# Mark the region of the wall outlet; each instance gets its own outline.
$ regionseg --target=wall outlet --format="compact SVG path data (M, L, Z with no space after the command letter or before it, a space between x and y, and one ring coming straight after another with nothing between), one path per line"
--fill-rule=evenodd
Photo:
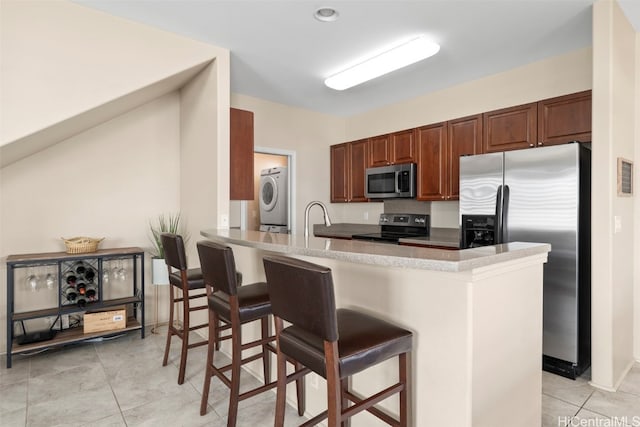
M229 218L227 214L222 214L220 217L220 222L222 227L228 227L229 225Z
M622 220L621 216L614 216L614 233L620 233L622 230Z
M369 218L369 214L368 212L364 212L363 217L364 220L368 220Z

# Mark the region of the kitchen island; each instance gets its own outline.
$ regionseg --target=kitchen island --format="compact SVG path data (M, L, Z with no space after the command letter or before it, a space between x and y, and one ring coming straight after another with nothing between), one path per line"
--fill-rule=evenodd
M333 273L337 306L360 309L414 331L414 346L411 358L411 426L539 426L541 417L542 295L543 266L550 248L548 244L514 243L456 251L338 239L333 239L249 231L208 229L200 233L206 238L233 246L237 268L243 272L246 282L264 280L262 257L265 253L280 253L330 267ZM352 384L356 391L376 392L397 379L397 362L391 359L374 369L355 376ZM318 413L327 406L323 380L316 389L311 380L307 386L309 414ZM354 427L379 425L373 417L363 414L351 420ZM392 399L382 405L391 412L396 413L397 402Z

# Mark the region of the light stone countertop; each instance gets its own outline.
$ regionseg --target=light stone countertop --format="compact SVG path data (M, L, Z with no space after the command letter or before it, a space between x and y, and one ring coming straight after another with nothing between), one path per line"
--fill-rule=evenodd
M550 244L517 242L455 251L421 247L397 245L354 240L335 239L311 236L306 240L303 235L283 234L233 229L206 229L201 231L202 236L212 240L274 252L340 260L349 262L382 266L450 272L465 271L539 254L547 254L551 249Z

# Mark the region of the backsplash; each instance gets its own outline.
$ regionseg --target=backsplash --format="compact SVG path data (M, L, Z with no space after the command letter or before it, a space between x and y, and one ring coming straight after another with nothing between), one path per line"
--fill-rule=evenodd
M400 198L398 199L388 199L384 200L384 213L397 213L420 214L431 214L431 202L417 201L413 199L404 199Z

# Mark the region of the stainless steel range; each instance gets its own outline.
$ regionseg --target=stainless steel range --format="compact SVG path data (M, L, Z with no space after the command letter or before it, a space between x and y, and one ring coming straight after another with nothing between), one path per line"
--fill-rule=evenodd
M429 236L430 230L430 219L429 215L423 214L394 214L382 213L378 222L381 227L381 231L377 233L358 234L352 236L353 239L379 242L397 244L400 238L424 236Z

